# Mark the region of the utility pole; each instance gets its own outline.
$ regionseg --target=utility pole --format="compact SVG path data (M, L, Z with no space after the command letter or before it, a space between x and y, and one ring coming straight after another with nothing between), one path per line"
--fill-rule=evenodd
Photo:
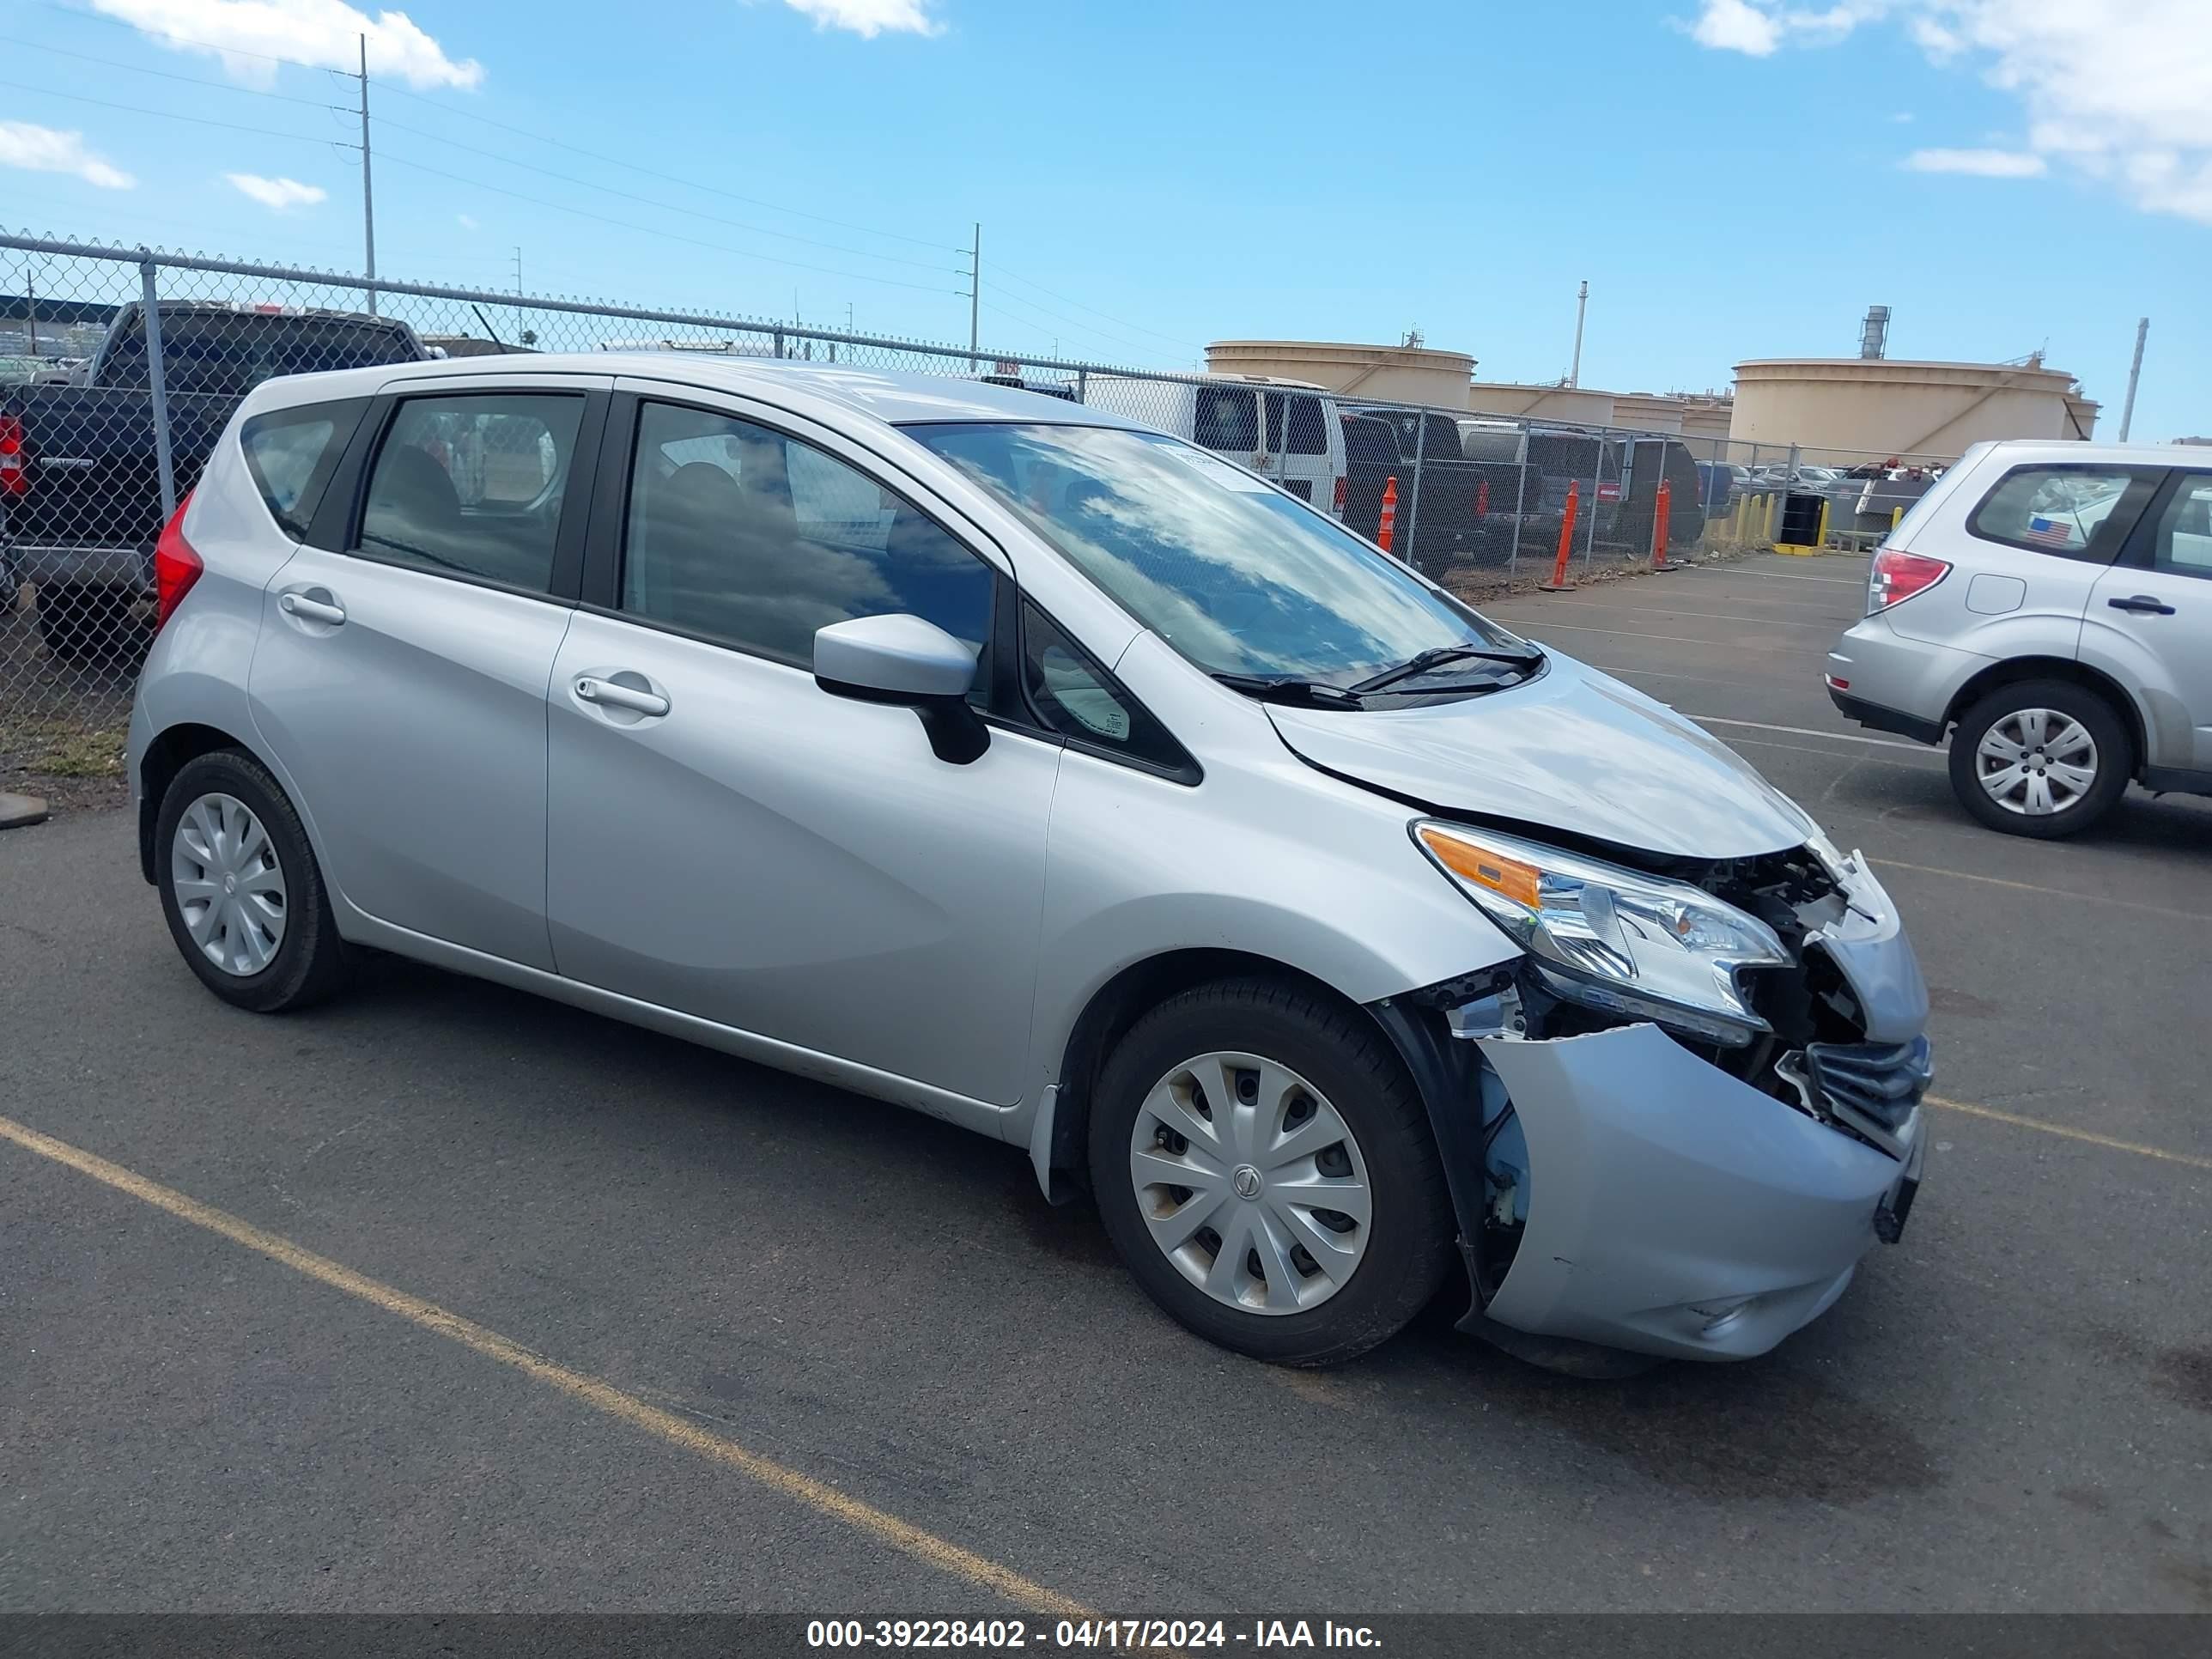
M524 295L522 272L522 250L518 244L514 249L513 254L515 289L519 299Z
M972 372L978 365L980 283L980 222L974 226L974 238L971 252L971 264L968 275L971 285L966 295L971 301L969 367Z
M373 280L376 275L368 78L366 58L366 33L358 35L360 70L360 103L362 199L364 218L365 275ZM371 316L377 314L377 293L374 288L366 290L366 309Z
M1579 367L1582 352L1589 289L1588 281L1583 279L1579 287L1577 316L1572 362L1568 383L1571 387L1579 387Z
M2146 316L2139 320L2130 372L2118 440L2124 443L2129 441L2138 384L2142 369L2149 319Z

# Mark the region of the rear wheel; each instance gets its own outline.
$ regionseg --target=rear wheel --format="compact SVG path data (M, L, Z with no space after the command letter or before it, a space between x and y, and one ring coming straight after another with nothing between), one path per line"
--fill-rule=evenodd
M2087 830L2107 814L2123 794L2135 766L2132 742L2118 714L2104 696L2086 686L2063 680L2027 680L2001 687L1980 698L1961 716L1948 755L1954 791L1970 814L1996 831L2034 838L2061 838Z
M157 882L162 909L179 950L204 984L222 1000L253 1012L278 1012L307 1006L341 988L349 967L347 950L337 933L323 880L297 814L272 776L255 759L238 750L220 750L197 757L180 768L163 796L155 831Z
M1423 1106L1386 1041L1355 1012L1292 988L1257 979L1214 982L1176 996L1139 1020L1116 1046L1103 1070L1090 1123L1090 1170L1105 1226L1125 1264L1163 1309L1200 1335L1253 1357L1289 1364L1324 1365L1348 1359L1395 1334L1431 1298L1449 1264L1453 1214Z

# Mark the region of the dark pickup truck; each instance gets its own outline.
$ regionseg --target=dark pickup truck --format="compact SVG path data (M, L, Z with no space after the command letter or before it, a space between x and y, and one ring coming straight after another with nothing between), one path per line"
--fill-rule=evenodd
M1342 415L1347 459L1347 486L1343 522L1358 533L1376 539L1383 492L1390 477L1398 481L1397 508L1392 550L1433 579L1460 564L1504 564L1513 548L1519 469L1464 455L1459 424L1451 416L1382 406L1352 406Z
M99 349L69 384L0 387L0 445L19 463L0 473L0 591L12 592L17 580L34 586L40 632L51 651L69 658L120 649L131 605L150 588L151 553L164 521L143 306L120 307ZM236 407L253 387L275 375L422 361L430 356L406 323L353 313L188 301L161 301L157 309L173 485L178 501L190 491Z

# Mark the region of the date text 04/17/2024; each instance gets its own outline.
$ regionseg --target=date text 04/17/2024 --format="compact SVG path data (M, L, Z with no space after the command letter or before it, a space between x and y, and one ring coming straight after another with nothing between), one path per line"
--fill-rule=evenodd
M1233 1627L1224 1620L1102 1619L1059 1620L1048 1629L1030 1630L1024 1619L865 1620L854 1619L809 1620L805 1637L809 1649L957 1649L1018 1651L1030 1647L1131 1652L1242 1647L1258 1650L1315 1649L1360 1650L1380 1647L1380 1640L1370 1626L1324 1620L1255 1619L1248 1627Z

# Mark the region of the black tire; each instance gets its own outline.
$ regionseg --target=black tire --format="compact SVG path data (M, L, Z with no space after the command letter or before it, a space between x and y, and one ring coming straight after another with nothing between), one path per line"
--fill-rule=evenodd
M1103 1068L1089 1122L1089 1168L1103 1222L1126 1267L1164 1310L1194 1332L1239 1353L1286 1365L1323 1366L1345 1362L1389 1338L1413 1319L1437 1292L1452 1261L1453 1212L1425 1111L1396 1055L1382 1035L1355 1011L1283 982L1238 978L1206 984L1176 995L1140 1018L1115 1046ZM1244 1311L1216 1300L1180 1272L1150 1236L1130 1168L1130 1142L1147 1094L1174 1066L1214 1050L1250 1054L1277 1061L1307 1080L1333 1104L1358 1144L1370 1187L1370 1233L1358 1266L1336 1292L1308 1310L1278 1315Z
M277 1013L307 1007L342 988L349 975L352 956L337 933L326 888L299 817L276 781L256 759L240 750L225 750L202 755L179 768L162 798L156 822L154 857L161 909L180 953L203 984L224 1001L252 1012ZM209 959L192 939L176 892L173 851L179 822L192 803L210 793L228 794L246 805L261 823L282 872L286 890L284 926L276 950L266 965L247 976L228 973Z
M121 666L134 662L145 640L134 612L135 596L127 589L102 586L39 584L35 592L39 632L49 652L58 659Z
M2034 678L2003 685L1978 699L1960 717L1949 746L1948 769L1955 796L1968 813L1986 826L1999 832L2037 839L2062 839L2089 829L2108 814L2124 793L2136 766L2135 747L2128 726L2109 701L2097 691L2072 681ZM2087 731L2097 748L2097 774L2089 788L2051 813L2033 816L2007 809L1984 789L1977 777L1978 749L1990 728L2014 714L2034 708L2050 709L2074 720Z

